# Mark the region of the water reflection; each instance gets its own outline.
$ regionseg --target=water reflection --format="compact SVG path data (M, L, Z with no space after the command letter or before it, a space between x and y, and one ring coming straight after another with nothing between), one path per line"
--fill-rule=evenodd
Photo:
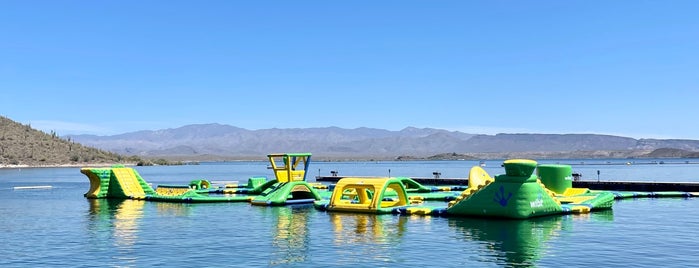
M143 202L128 200L130 201L122 202L115 215L114 228L114 235L117 246L122 247L130 247L136 242L138 229L137 220L142 217L142 209Z
M571 217L566 217L556 216L523 220L509 220L487 219L459 218L449 218L449 226L463 236L468 240L482 241L489 253L491 253L487 255L495 257L498 262L503 261L507 264L516 266L523 265L534 265L536 260L540 259L540 254L546 247L546 242L552 237L557 236L560 230L571 224Z
M138 230L138 220L143 217L143 209L145 205L145 201L125 199L127 200L101 199L87 199L89 203L89 213L91 229L111 230L113 226L113 233L120 245L132 245L134 241L132 238ZM151 202L160 216L190 216L192 207L188 204L161 202Z
M356 214L328 213L335 234L334 243L339 245L354 244L379 243L397 243L404 234L407 217L398 217L391 215Z
M571 215L567 216L570 217L575 221L583 221L606 222L613 222L614 220L614 214L612 209L606 209L608 210L597 211L590 213Z
M160 216L189 216L191 213L191 209L192 205L190 204L177 203L165 202L151 202L155 207L157 211Z
M403 217L391 215L328 213L333 231L333 243L337 251L334 255L337 257L334 261L336 265L351 265L355 263L359 260L370 261L375 261L379 263L392 262L396 254L396 245L399 245L406 231L406 223L409 217Z
M273 252L270 264L274 265L294 263L305 261L309 251L310 235L308 223L310 215L314 209L306 207L282 207L272 208L277 210L277 221L276 228L272 228L273 233L273 238L272 245L279 250Z
M102 228L109 227L115 240L115 244L120 247L128 247L133 245L136 241L138 237L138 220L143 217L143 211L144 201L130 200L91 199L88 199L90 203L90 215L96 228Z
M143 216L143 207L146 201L134 200L87 199L89 203L89 228L95 236L96 242L112 241L120 253L116 258L120 266L130 266L135 264L137 259L135 252L134 246L138 240L139 225L139 221ZM108 237L104 237L103 234L108 234ZM107 247L109 245L101 245Z

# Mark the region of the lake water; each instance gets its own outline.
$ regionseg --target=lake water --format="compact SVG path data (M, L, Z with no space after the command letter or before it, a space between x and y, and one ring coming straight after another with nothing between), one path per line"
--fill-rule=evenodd
M572 266L663 267L696 266L699 261L699 248L694 240L699 234L699 201L695 198L632 199L616 201L612 210L583 215L555 216L529 220L507 220L329 213L317 211L308 205L288 207L256 207L246 203L186 204L137 201L89 200L82 196L89 188L89 180L76 168L31 168L27 169L0 169L0 257L0 267L149 267L153 266L174 267L204 266L225 267L390 267L467 267L533 266L546 267ZM626 164L627 160L553 160L539 162L575 164L573 170L582 174L584 180L597 180L597 169L601 180L652 181L699 181L699 163L674 160L644 160ZM327 175L336 170L340 175L379 176L392 176L431 177L434 171L442 172L442 177L466 177L469 168L479 163L472 161L428 161L424 162L311 162L310 176ZM186 183L195 178L204 178L216 181L246 181L248 177L261 175L272 177L266 162L236 162L232 163L206 163L191 166L135 167L152 184ZM487 161L485 169L492 175L504 173L499 161ZM14 190L13 186L52 185L50 190Z

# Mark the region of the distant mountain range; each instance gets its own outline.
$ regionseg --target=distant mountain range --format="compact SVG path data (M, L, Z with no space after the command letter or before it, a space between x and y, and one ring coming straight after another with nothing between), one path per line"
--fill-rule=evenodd
M617 136L589 134L504 134L490 135L472 134L438 129L409 127L399 131L370 128L347 129L335 127L249 130L228 125L216 124L195 124L172 129L141 131L109 136L83 135L73 135L67 136L75 142L121 154L184 160L213 160L260 159L273 152L312 152L315 158L326 159L418 159L447 153L471 155L475 158L533 157L540 158L601 157L648 157L657 149L663 149L652 157L693 157L699 149L699 140L659 139L638 139Z

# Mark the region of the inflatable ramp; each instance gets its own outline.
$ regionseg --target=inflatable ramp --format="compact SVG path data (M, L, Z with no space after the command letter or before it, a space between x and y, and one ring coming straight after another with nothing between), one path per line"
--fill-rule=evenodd
M155 192L142 178L134 169L125 167L121 165L117 165L110 168L85 168L81 169L81 173L85 174L90 179L90 189L83 195L88 198L110 198L133 199L145 199L147 195L155 194Z

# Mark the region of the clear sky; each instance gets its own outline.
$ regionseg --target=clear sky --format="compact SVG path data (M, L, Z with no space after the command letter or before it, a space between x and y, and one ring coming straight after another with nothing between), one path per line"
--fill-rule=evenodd
M484 134L507 133L597 133L642 138L699 138L699 1L494 1L355 1L20 1L0 1L0 115L45 131L56 131L59 135L74 134L110 135L140 130L156 130L200 123L221 123L249 129L323 127L401 129L409 126L437 128Z

